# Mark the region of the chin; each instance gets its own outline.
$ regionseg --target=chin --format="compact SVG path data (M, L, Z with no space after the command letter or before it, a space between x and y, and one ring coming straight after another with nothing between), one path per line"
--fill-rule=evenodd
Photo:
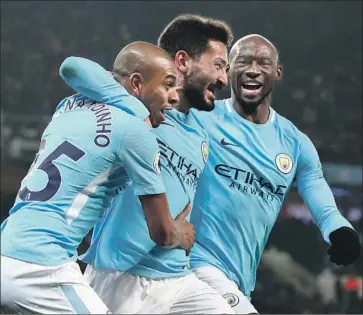
M264 99L259 96L252 98L248 98L241 96L240 100L241 99L245 104L252 106L256 106L257 107L262 101Z
M156 120L151 120L151 124L153 128L155 128L159 127L162 121L161 120L155 121Z
M212 101L208 99L205 99L204 102L204 110L207 111L212 111L215 107L215 101Z
M211 111L215 109L215 103L213 102L214 103L210 103L207 108L206 111Z

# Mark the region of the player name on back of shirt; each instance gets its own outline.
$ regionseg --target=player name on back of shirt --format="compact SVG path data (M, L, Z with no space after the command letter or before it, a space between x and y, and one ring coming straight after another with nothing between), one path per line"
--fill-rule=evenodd
M57 113L57 115L66 112L83 108L87 108L94 113L96 120L96 127L94 139L94 143L99 147L107 147L110 143L110 139L107 134L111 133L112 127L112 115L109 106L105 104L99 103L89 99L73 97L67 99L66 103Z

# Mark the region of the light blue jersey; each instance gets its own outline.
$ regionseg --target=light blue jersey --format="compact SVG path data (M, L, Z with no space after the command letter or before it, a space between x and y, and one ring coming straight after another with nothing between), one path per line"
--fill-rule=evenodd
M300 193L322 233L325 241L329 243L329 233L342 226L352 227L341 215L337 209L333 196L324 178L317 152L309 138L301 132L288 120L278 114L271 108L268 122L264 124L255 124L239 116L232 106L231 99L216 101L216 109L209 113L198 113L208 132L210 144L210 152L208 161L198 184L191 220L196 229L196 242L191 253L191 268L196 268L210 265L216 267L225 273L228 278L236 282L242 292L248 296L254 290L257 269L261 256L269 235L278 215L285 197L295 179Z
M164 249L156 245L150 238L140 202L133 192L132 184L119 195L116 202L109 210L109 215L96 226L91 246L86 254L82 256L82 260L99 268L113 269L121 271L127 270L132 274L154 279L182 276L191 272L187 267L189 260L184 249ZM193 204L197 181L204 167L208 152L207 140L206 135L198 120L193 113L184 114L176 110L166 111L166 120L155 131L161 154L161 172L167 195L171 215L174 219L189 202Z
M15 203L10 211L10 215L1 226L1 254L17 259L42 265L57 265L76 259L78 246L83 239L109 206L113 198L132 181L134 196L163 193L165 191L158 165L159 151L154 132L140 119L132 116L116 107L94 102L79 96L64 99L43 134L39 151L29 172L23 180Z
M150 239L145 219L140 202L133 192L133 185L131 185L118 196L117 200L108 211L108 215L96 226L91 246L87 252L82 258L85 262L90 263L99 268L116 269L121 271L126 270L133 274L155 279L181 276L191 272L187 267L189 260L184 250L180 249L169 250L160 248ZM206 133L200 121L192 110L187 115L176 110L166 111L166 120L155 131L161 154L161 172L167 195L171 214L174 218L181 212L188 203L193 203L197 182L207 160L208 154L208 142ZM87 71L93 79L92 81L76 76L69 84L76 89L82 88L85 92L92 91L94 98L99 101L109 98L109 94L114 95L121 94L120 86L115 82L113 87L104 88L105 84L103 79L105 70L99 66L95 67L80 60L79 67L88 67ZM112 100L117 103L117 96Z

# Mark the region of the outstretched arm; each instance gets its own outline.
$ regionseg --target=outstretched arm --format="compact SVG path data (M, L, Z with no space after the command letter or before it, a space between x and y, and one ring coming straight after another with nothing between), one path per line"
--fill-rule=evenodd
M323 175L321 165L318 154L314 146L310 140L306 135L302 135L301 149L297 167L297 171L296 178L299 192L312 215L326 242L332 245L327 253L331 256L331 261L339 265L347 265L353 263L359 256L361 250L358 236L352 226L342 215L337 208L333 195Z
M125 88L118 83L114 78L113 75L97 63L84 58L71 56L65 59L60 67L59 71L60 75L65 82L77 92L93 100L115 106L143 120L149 116L149 112L142 102L127 92Z

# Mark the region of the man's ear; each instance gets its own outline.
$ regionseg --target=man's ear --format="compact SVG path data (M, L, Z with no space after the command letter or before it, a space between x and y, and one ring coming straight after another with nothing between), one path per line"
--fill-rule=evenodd
M282 67L280 64L277 66L276 75L276 80L281 80L282 78Z
M176 53L175 58L175 63L178 70L182 73L186 73L192 60L191 58L186 51L182 50L180 50Z
M129 85L133 92L132 94L137 97L140 97L144 83L144 81L143 77L140 73L136 72L129 77Z

